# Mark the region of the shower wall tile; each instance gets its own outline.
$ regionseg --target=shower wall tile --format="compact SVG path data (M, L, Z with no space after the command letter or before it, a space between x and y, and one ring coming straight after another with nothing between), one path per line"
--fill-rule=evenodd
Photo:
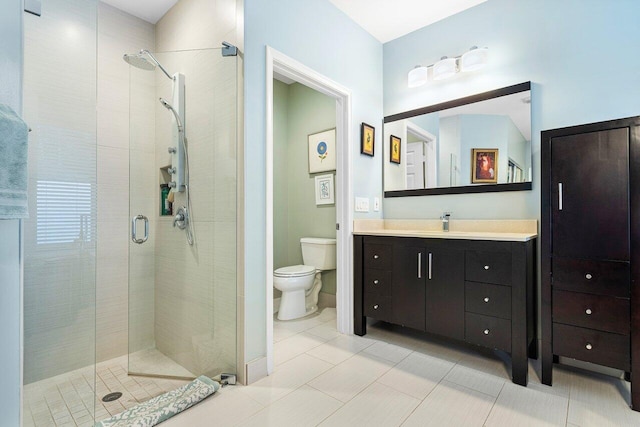
M158 51L164 51L220 47L223 40L237 45L237 0L180 0L157 24L156 38ZM190 25L183 25L186 21Z

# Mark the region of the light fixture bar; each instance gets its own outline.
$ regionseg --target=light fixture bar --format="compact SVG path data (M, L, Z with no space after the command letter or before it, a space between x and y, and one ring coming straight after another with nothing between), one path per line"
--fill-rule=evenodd
M459 72L469 72L478 70L484 67L488 62L488 47L479 48L473 45L468 51L461 55L451 58L444 56L440 60L433 64L426 66L418 65L408 73L408 87L411 88L422 86L428 81L428 69L432 68L432 80L442 80L450 78Z

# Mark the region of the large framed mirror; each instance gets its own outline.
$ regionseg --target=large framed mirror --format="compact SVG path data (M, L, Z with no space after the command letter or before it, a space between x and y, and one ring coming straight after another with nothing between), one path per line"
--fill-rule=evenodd
M384 197L391 197L509 191L531 190L531 83L528 82L385 117L384 122L383 166L384 176Z

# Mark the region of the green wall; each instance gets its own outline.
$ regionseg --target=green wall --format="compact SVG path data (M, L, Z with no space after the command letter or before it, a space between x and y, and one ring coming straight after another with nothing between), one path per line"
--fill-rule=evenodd
M296 82L290 85L274 80L274 269L290 265L303 264L300 243L300 237L324 237L335 238L336 209L334 204L317 206L315 202L315 176L329 173L308 174L308 135L336 127L336 113L335 100ZM336 270L323 273L322 292L336 295ZM279 296L279 292L274 292L274 296Z

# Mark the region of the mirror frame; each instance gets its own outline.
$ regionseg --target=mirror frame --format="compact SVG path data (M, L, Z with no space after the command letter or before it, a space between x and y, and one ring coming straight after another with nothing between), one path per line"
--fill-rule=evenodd
M478 94L404 112L384 117L383 124L452 108L500 97L526 91L531 90L531 81ZM440 187L424 189L397 190L391 191L384 191L384 198L395 197L400 197L434 195L459 194L493 192L519 191L532 190L532 181L527 182L492 184L472 185L453 187ZM383 189L384 187L384 176L383 178ZM382 137L386 138L386 134Z

